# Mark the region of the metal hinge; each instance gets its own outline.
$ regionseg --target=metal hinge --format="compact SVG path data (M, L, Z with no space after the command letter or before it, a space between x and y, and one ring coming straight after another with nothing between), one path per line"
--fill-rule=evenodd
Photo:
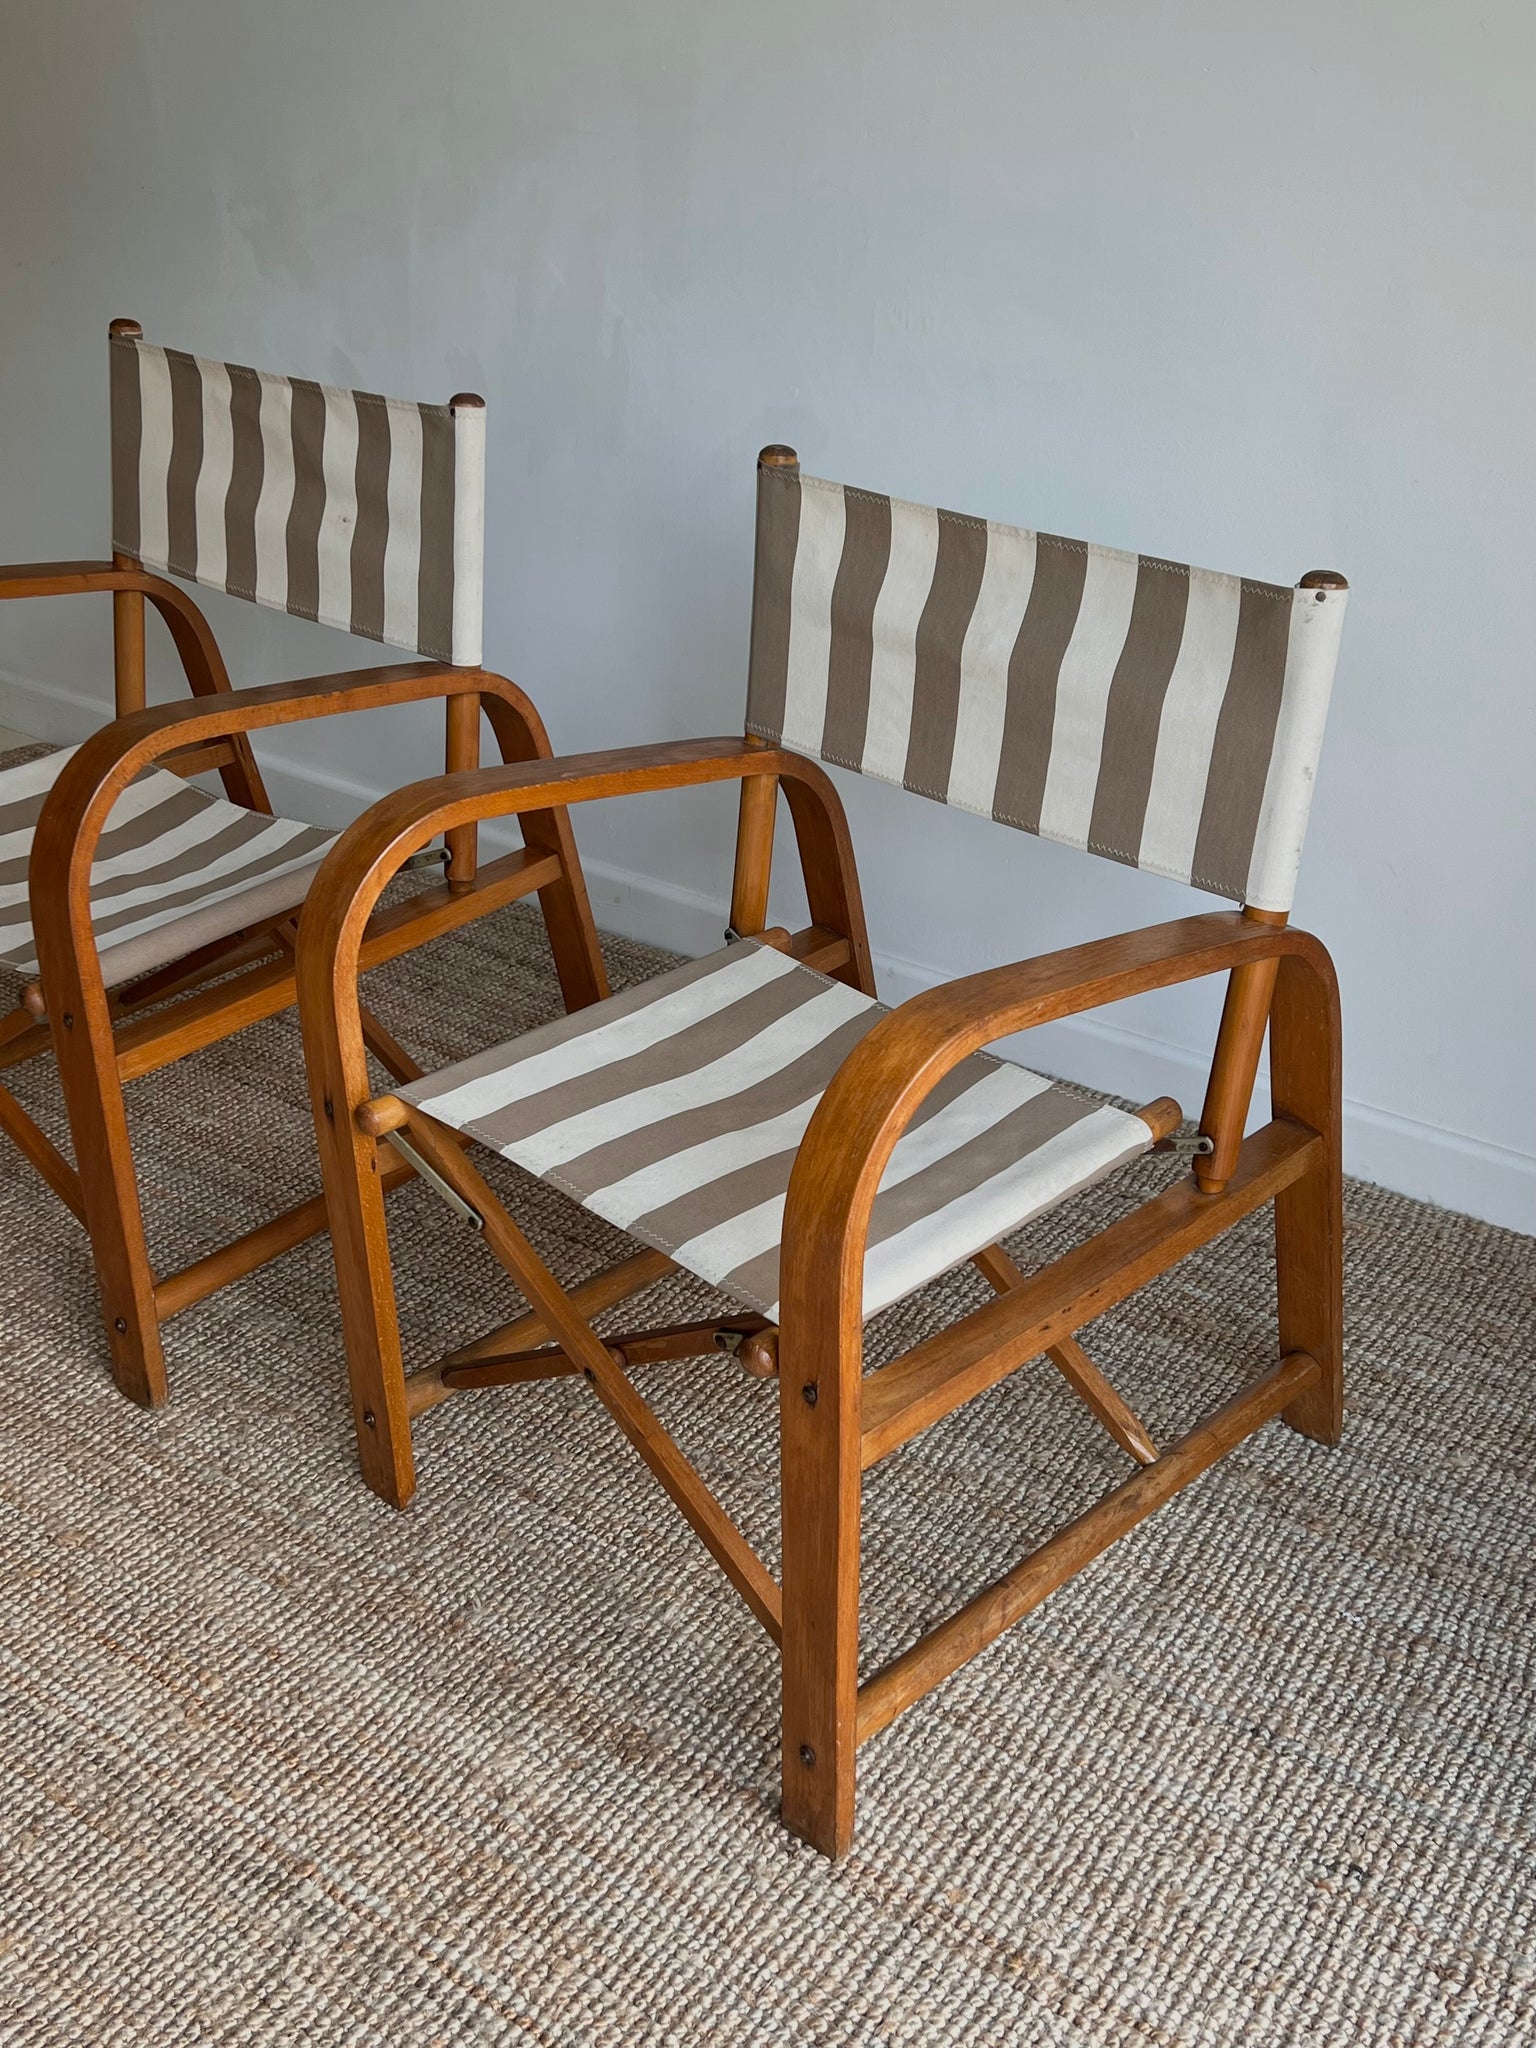
M1175 1134L1159 1142L1153 1149L1159 1154L1172 1154L1181 1158L1207 1157L1215 1152L1215 1142L1209 1135L1201 1133L1189 1136Z

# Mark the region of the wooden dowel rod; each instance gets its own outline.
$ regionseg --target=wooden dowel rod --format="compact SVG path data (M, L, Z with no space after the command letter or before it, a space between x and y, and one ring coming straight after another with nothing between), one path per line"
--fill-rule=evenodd
M359 1106L355 1114L355 1121L359 1130L369 1137L381 1139L404 1127L409 1115L408 1107L398 1096L391 1093L373 1099Z
M750 1337L763 1318L745 1317L726 1322L714 1320L602 1339L611 1358L624 1369L711 1355L721 1351L716 1335L723 1330ZM460 1363L439 1365L435 1377L448 1392L511 1384L582 1371L582 1365L558 1347L546 1346Z
M1182 1107L1173 1097L1165 1096L1154 1100L1134 1112L1150 1129L1154 1142L1159 1142L1175 1133L1183 1119Z
M780 1334L777 1328L768 1328L746 1339L737 1354L738 1362L749 1376L765 1380L777 1377L779 1372L779 1348Z
M867 1681L859 1690L857 1740L866 1741L1032 1610L1075 1573L1304 1392L1319 1376L1317 1361L1303 1353L1292 1353L1160 1457L1046 1542L1039 1549Z
M647 1249L596 1275L569 1292L568 1299L573 1310L587 1320L638 1293L676 1269L673 1262L662 1252ZM450 1354L442 1365L458 1365L512 1350L529 1349L550 1339L552 1334L537 1314L525 1314Z

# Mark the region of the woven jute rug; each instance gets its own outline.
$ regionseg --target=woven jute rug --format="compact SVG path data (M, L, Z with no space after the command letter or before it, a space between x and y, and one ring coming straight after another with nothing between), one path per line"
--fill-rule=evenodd
M770 1646L583 1385L571 1381L462 1397L418 1424L422 1490L405 1515L384 1508L355 1477L328 1247L317 1241L170 1326L171 1407L144 1415L110 1388L81 1233L12 1155L0 1158L0 1299L8 1380L0 1486L0 2042L414 2048L419 2044L1106 2044L1511 2044L1536 2038L1532 1621L1536 1245L1363 1185L1349 1189L1350 1406L1344 1447L1326 1452L1272 1425L864 1751L857 1846L836 1869L785 1836L776 1820L776 1665ZM881 1660L1129 1471L1046 1365L1033 1366L904 1450L866 1492L865 1655ZM158 1263L179 1264L316 1184L295 1024L282 1018L132 1087L129 1099ZM1090 1330L1089 1347L1165 1438L1252 1374L1274 1342L1264 1215ZM553 1014L559 1001L538 918L510 912L373 977L376 1006L420 1058L445 1060ZM716 1360L652 1369L645 1386L755 1541L776 1552L775 1392ZM475 1239L419 1185L391 1209L408 1347L418 1361L514 1311L517 1300ZM616 1254L615 1235L508 1168L498 1178L555 1269L572 1280ZM1152 1160L1012 1241L1035 1266L1178 1171ZM872 1357L909 1342L982 1296L962 1275L891 1311L871 1334ZM63 1122L45 1061L17 1089L55 1133ZM657 971L663 956L615 941L616 982ZM661 1312L708 1299L674 1284L640 1306Z

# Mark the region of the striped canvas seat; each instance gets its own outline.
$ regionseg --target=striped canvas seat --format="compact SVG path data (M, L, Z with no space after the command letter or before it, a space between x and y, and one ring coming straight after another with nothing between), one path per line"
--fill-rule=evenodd
M780 1244L786 1191L799 1142L822 1095L855 1043L886 1013L885 1005L747 939L401 1089L402 1096L443 1124L467 1133L735 1298L776 1320ZM1083 1102L1018 1065L978 1053L954 1070L926 1101L893 1153L874 1206L865 1277L865 1314L872 1314L1151 1146L1149 1126L1135 1115Z
M107 986L118 985L183 957L199 946L301 906L319 864L338 835L246 809L202 791L167 770L151 769L137 778L119 797L100 840L91 878L92 922ZM38 971L28 894L28 866L34 832L45 800L73 750L66 749L0 772L0 964L24 978Z

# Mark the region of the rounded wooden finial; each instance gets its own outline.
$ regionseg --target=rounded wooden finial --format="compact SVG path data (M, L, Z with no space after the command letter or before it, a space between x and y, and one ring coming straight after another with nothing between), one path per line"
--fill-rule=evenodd
M143 330L139 322L131 318L119 317L111 320L109 324L109 336L135 339L142 338Z
M775 1328L771 1328L747 1337L740 1346L737 1356L742 1367L752 1377L766 1379L777 1377L779 1369L779 1331Z
M1346 578L1339 572L1325 569L1307 571L1299 580L1298 587L1304 589L1325 589L1348 590L1349 586Z
M799 469L799 458L795 449L784 444L772 444L760 450L758 458L758 467L793 469Z
M486 409L486 401L481 395L473 393L462 392L454 395L448 402L450 410L467 409Z

